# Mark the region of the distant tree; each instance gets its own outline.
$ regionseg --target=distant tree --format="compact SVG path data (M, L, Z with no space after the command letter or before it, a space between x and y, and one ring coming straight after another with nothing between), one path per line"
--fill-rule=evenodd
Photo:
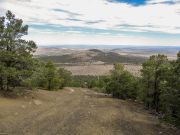
M107 92L112 94L115 97L123 99L132 98L134 98L135 99L137 95L136 85L137 85L135 77L130 73L127 71L125 71L123 65L119 64L115 64L114 67L114 68L111 72L111 77L108 83L107 84L106 90Z
M53 83L56 77L56 68L53 62L50 61L46 63L45 68L45 77L47 81L47 86L48 90L52 90L54 88Z
M51 61L46 62L48 63L44 63L38 60L35 60L34 63L34 70L32 76L29 78L24 80L23 82L26 87L33 88L41 88L51 90L55 90L63 88L64 86L68 86L68 85L71 81L71 72L66 70L62 68L57 68L53 62Z
M68 85L69 82L70 84L72 77L72 73L69 71L63 68L59 68L57 72L58 73L58 77L61 79L62 83L61 87L60 85L61 88Z
M9 11L8 10L5 17L0 17L0 76L1 74L0 81L0 88L4 90L10 90L10 87L20 86L23 79L27 78L32 74L33 62L32 54L36 49L37 47L34 41L27 41L21 38L23 37L23 36L28 34L28 27L27 25L23 25L23 21L14 17L16 16Z

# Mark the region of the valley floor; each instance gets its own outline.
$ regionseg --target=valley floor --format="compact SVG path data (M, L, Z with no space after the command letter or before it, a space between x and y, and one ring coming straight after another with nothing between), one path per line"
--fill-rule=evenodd
M26 96L20 98L12 99L4 98L0 97L0 135L161 135L178 135L179 131L175 131L159 123L158 119L151 115L143 109L141 105L127 101L120 100L111 98L102 94L98 94L94 92L87 89L77 88L65 88L64 90L55 92L45 91L42 90L31 92Z
M72 72L73 75L88 75L97 76L110 75L110 71L113 70L113 65L109 65L97 64L98 65L94 64L88 64L86 65L67 66L61 66L68 70ZM131 64L125 64L123 63L125 70L129 71L131 73L135 76L140 76L140 71L142 68L142 66L141 65Z

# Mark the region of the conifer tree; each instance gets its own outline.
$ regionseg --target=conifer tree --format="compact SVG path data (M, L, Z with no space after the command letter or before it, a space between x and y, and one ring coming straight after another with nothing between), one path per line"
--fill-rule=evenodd
M22 85L21 84L22 80L30 76L32 72L31 73L33 66L32 67L33 63L32 53L35 52L35 51L37 47L34 41L27 41L21 38L23 37L23 36L28 34L28 27L27 25L23 25L23 21L24 20L15 18L15 15L9 11L8 10L5 16L6 17L0 17L0 88L7 91L11 89L13 87Z

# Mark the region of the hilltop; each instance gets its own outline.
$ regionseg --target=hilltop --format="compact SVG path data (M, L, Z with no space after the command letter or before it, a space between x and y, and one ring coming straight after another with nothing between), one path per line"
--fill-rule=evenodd
M101 62L105 64L111 64L119 62L120 63L142 63L145 59L145 58L138 56L134 56L134 57L127 55L121 55L115 52L109 50L105 50L93 49L81 49L79 50L59 48L51 48L49 49L45 48L41 49L40 47L39 53L37 50L36 57L37 57L42 60L45 61L51 60L56 63L81 63L88 62L92 63L97 62ZM47 50L50 53L46 53Z

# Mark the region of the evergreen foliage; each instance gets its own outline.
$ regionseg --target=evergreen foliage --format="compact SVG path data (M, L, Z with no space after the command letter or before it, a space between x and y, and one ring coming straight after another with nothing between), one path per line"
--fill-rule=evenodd
M23 21L14 17L16 16L9 11L8 10L5 17L0 17L0 89L4 91L8 91L12 89L12 87L21 86L22 81L30 76L31 76L33 69L33 64L34 60L32 57L32 53L35 52L36 48L37 48L35 42L31 41L27 41L21 38L25 35L27 35L28 31L28 27L27 25L23 25Z
M106 90L108 90L106 91L114 96L112 97L115 97L123 99L131 98L135 99L137 95L137 89L135 88L138 88L137 85L136 79L132 74L127 71L125 71L123 65L119 64L115 64L114 67L115 68L111 71L111 75L110 80L107 84Z
M154 109L157 113L161 114L163 119L178 126L180 126L180 51L177 55L177 60L173 61L169 61L166 56L162 55L155 55L150 57L147 61L143 63L142 76L142 84L143 88L141 93L145 104L148 109Z

